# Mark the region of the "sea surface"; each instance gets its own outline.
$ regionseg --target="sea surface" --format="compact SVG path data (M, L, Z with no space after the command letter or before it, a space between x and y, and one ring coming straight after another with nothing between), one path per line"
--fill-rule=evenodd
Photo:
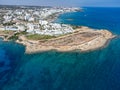
M76 25L88 26L92 28L101 29L107 29L114 33L114 34L118 35L118 37L114 39L105 47L97 50L86 52L72 51L74 52L62 52L52 51L42 52L34 54L25 54L25 48L24 46L11 41L12 42L5 42L0 39L0 90L120 90L120 37L119 39L120 31L120 8L84 8L83 12L79 12L67 13L64 14L59 16L59 18L54 22Z

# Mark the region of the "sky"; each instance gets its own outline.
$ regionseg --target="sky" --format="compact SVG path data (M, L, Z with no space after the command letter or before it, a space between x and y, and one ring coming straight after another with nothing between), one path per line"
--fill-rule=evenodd
M120 7L120 0L0 0L0 5L26 5L41 6L76 6L79 7L77 6L82 7L88 6L95 7Z

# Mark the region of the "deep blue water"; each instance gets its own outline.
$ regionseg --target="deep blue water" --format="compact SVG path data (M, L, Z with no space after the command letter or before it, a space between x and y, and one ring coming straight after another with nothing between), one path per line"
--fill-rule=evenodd
M52 51L42 52L34 54L25 54L25 47L21 45L17 44L13 42L4 42L0 39L0 90L120 90L120 39L119 37L112 40L107 47L98 50L87 52L82 53L77 51L78 52L62 52ZM83 25L88 26L94 28L104 29L108 29L119 36L120 32L119 30L120 28L120 8L85 8L84 12L67 13L60 16L56 21L60 23L64 23L78 25Z
M83 12L77 12L67 13L59 16L59 17L55 22L59 23L63 23L75 25L90 26L88 27L99 29L106 29L110 30L114 33L119 33L120 35L120 8L94 8L90 7L92 8L83 8Z

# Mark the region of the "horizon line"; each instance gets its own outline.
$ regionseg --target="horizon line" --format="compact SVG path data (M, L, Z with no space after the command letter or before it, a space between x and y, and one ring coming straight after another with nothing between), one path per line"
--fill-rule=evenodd
M103 8L101 7L106 8L120 8L120 6L56 6L44 5L16 5L4 4L0 4L0 6L24 6L37 7L82 7L80 8L89 7L100 7Z

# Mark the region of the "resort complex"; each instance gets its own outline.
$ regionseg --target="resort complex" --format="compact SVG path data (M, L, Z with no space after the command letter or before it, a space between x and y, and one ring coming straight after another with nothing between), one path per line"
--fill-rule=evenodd
M0 16L1 20L0 30L9 30L18 32L23 31L25 31L29 33L29 34L33 34L48 35L56 35L54 36L59 35L73 32L73 30L71 26L69 25L62 24L52 23L58 15L66 12L73 12L79 10L79 8L57 8L47 7L33 8L21 7L19 8L2 8L0 9L1 17Z

